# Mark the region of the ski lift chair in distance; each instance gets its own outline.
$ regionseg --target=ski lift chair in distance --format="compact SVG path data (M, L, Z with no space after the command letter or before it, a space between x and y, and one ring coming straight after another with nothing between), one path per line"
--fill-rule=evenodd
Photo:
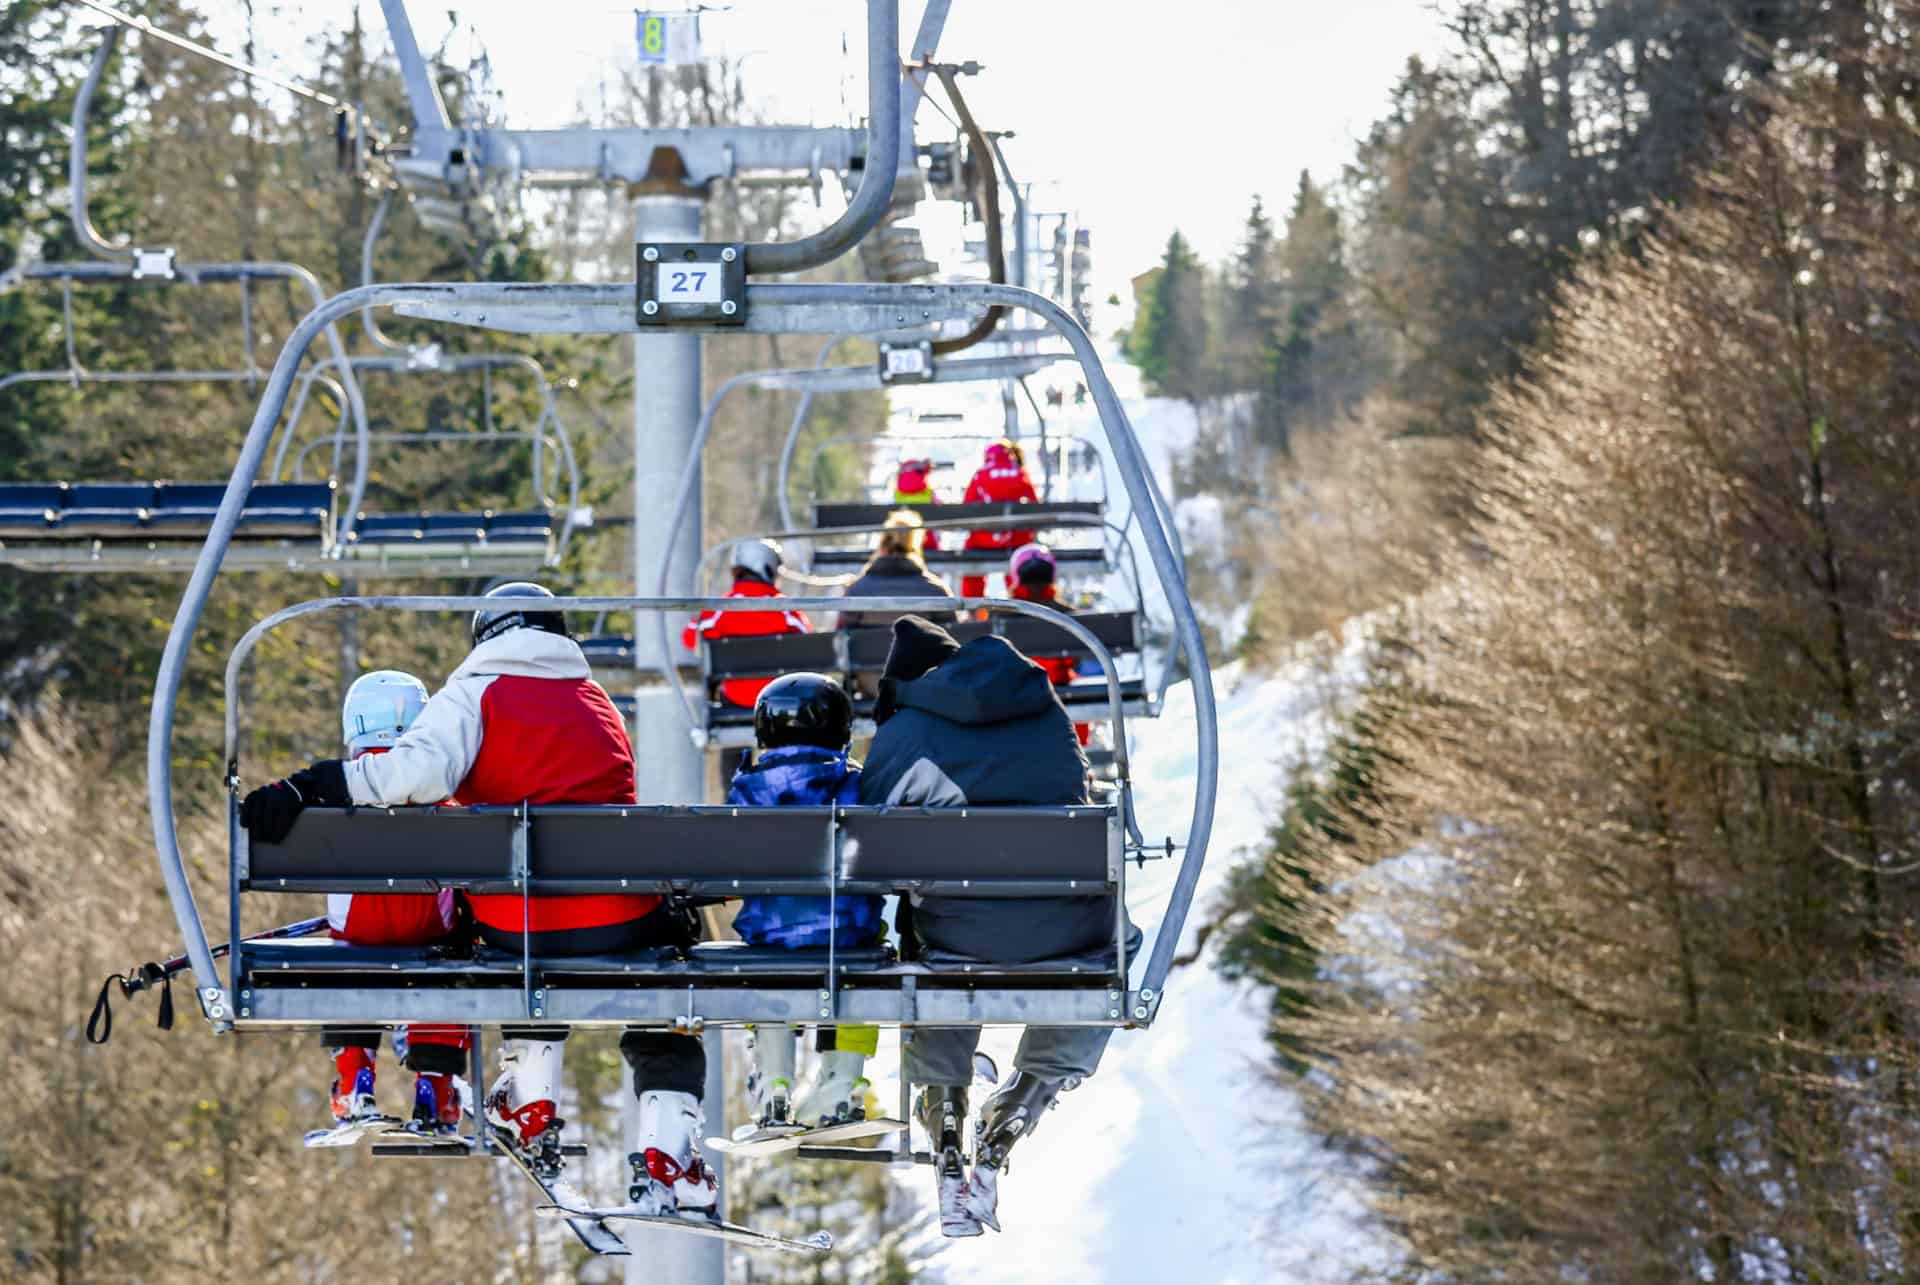
M874 390L884 385L877 367L819 367L747 371L723 381L704 406L695 437L704 441L724 400L742 386L797 391L803 394L782 453L778 492L783 513L788 510L788 486L793 448L811 396L818 392ZM949 383L992 381L1019 377L1063 360L1060 354L1041 353L1006 357L958 359L933 362L928 383ZM1090 511L1083 502L1008 506L955 506L978 527L995 513L1018 514L1021 529L1037 525L1055 527L1100 526L1102 505ZM929 568L965 574L1001 571L1006 552L956 549L928 553ZM1054 549L1063 571L1097 572L1112 569L1112 555L1103 543L1086 548L1067 546ZM865 562L869 552L863 548L821 548L815 545L810 566L817 574L851 570ZM857 534L878 529L896 506L861 506L848 523L816 523L817 527L846 525L845 532L815 531L814 535ZM823 361L839 339L822 348ZM932 524L941 521L922 510Z
M1135 986L1116 911L1115 955L1039 966L886 961L828 947L823 961L788 952L764 961L740 947L602 960L466 959L368 953L326 942L293 957L241 944L224 978L215 968L175 833L172 790L174 709L197 622L232 538L248 479L261 463L304 352L329 321L362 304L391 305L424 317L566 333L611 333L633 327L632 286L415 284L365 288L338 296L301 322L280 354L160 660L149 732L149 800L161 869L195 975L197 997L216 1028L398 1022L703 1025L771 1021L967 1024L1020 1021L1142 1026L1151 1023L1205 856L1217 773L1216 721L1200 632L1140 449L1088 338L1057 305L1014 287L746 286L749 330L817 328L828 314L835 330L896 330L905 311L933 316L995 302L1036 312L1069 340L1085 372L1196 680L1196 794L1189 839L1161 929ZM266 618L237 644L228 666L229 924L239 928L242 897L297 888L381 891L451 886L559 893L619 888L728 896L754 891L957 890L957 895L1054 895L1123 888L1125 860L1156 855L1133 825L1123 763L1118 803L1084 808L772 809L701 807L310 809L283 845L248 844L237 823L239 714L234 685L248 653L267 630L289 619L331 609L474 610L481 597L333 599L295 605ZM876 610L948 610L974 606L1038 617L1073 635L1106 665L1110 704L1121 704L1110 651L1076 619L1040 604L1001 600L868 599ZM724 598L561 598L556 609L680 612L728 605ZM840 599L791 599L796 609L837 610Z
M709 749L739 748L753 744L752 710L719 699L721 685L730 680L772 678L801 670L837 675L853 689L857 677L876 678L883 668L892 633L885 627L857 627L813 632L701 639L699 679L703 699L691 707L682 701L695 742ZM1004 636L1033 658L1060 658L1093 664L1104 677L1106 663L1119 662L1120 696L1128 718L1156 718L1173 674L1171 665L1161 665L1158 681L1149 681L1144 651L1139 570L1130 543L1121 541L1121 566L1131 580L1133 607L1114 611L1072 613L1075 620L1095 634L1109 655L1105 662L1071 635L1047 622L991 613L987 622L968 620L949 628L963 642L988 631ZM633 680L636 652L632 636L597 634L581 642L598 677L610 683ZM1097 677L1058 687L1056 692L1078 722L1097 722L1106 717L1106 683ZM719 560L737 541L725 541L706 551L696 568L695 583L712 587ZM872 735L871 699L855 696L855 735ZM873 598L834 598L838 612L879 610ZM822 534L814 531L782 531L770 535L783 541ZM634 701L616 696L616 705L631 716ZM782 609L793 609L796 599L781 598ZM663 633L660 646L671 645Z
M96 259L83 261L22 263L0 277L0 291L33 282L61 285L65 367L15 372L0 377L0 389L39 383L80 385L218 382L258 384L268 377L256 359L252 289L258 281L286 281L303 289L317 309L327 298L312 273L296 264L271 262L179 263L173 248L149 249L110 244L93 227L88 210L86 140L91 101L120 35L117 27L107 30L74 103L71 122L69 210L76 238ZM0 484L0 564L31 570L66 572L187 570L198 557L226 484L165 481L53 480ZM72 305L74 286L130 283L174 287L239 284L242 359L231 369L89 370L79 360ZM326 557L331 537L335 497L332 482L306 484L254 485L236 522L231 566L239 568L284 568ZM351 416L357 434L364 437L367 425L358 386L349 370L324 382L340 408L341 425ZM336 325L329 323L322 332L336 362L347 352Z
M726 703L717 696L721 685L729 680L771 678L805 670L837 676L852 689L856 676L879 677L893 639L890 627L870 626L814 633L703 639L701 661L702 703L698 741L710 748L736 748L754 745L753 709ZM1083 661L1099 665L1103 678L1056 687L1056 693L1077 722L1097 722L1114 718L1105 667L1138 658L1141 646L1136 611L1077 613L1071 617L1100 643L1099 650L1047 619L994 612L987 621L969 620L943 626L961 643L989 633L1004 637L1029 658ZM1117 676L1121 711L1128 719L1157 717L1160 693L1151 690L1145 678ZM854 736L861 739L875 734L872 698L854 695ZM862 610L885 610L876 598L834 599L844 608L852 604Z
M358 511L341 514L332 543L339 573L360 578L388 576L507 576L532 574L557 563L571 536L579 508L579 474L569 430L560 417L555 392L538 361L522 354L494 353L443 355L435 347L404 355L355 356L348 363L356 375L478 372L482 378L481 424L477 429L368 432L366 442L409 447L440 442L492 448L525 444L530 448L533 489L541 504L534 509L403 513ZM290 453L292 480L304 482L307 457L330 446L330 469L337 477L348 440L338 426L332 435L311 440L294 452L294 433L312 386L334 363L321 362L303 380L276 451L270 476L286 476ZM541 410L534 424L524 429L502 429L494 423L493 374L497 370L525 376L540 399ZM560 460L568 484L564 501L545 495L548 453ZM355 460L356 476L366 476L370 464L363 447Z

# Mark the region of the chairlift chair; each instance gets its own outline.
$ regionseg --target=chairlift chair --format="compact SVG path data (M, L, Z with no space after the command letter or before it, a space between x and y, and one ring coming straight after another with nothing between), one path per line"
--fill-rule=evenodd
M30 283L58 282L62 292L64 367L12 372L0 378L0 389L46 382L86 385L212 382L259 384L268 377L256 359L252 287L258 281L286 281L304 289L317 309L327 298L312 273L296 264L271 262L179 263L173 250L109 244L92 225L88 207L86 141L91 102L120 36L116 27L107 29L75 100L71 121L69 210L77 241L97 257L89 261L21 263L0 279L0 290ZM190 569L205 542L224 484L165 481L58 481L0 484L0 565L54 572L166 571ZM242 362L230 368L93 371L79 361L72 302L74 287L127 282L179 287L239 284ZM288 569L325 559L337 500L333 481L302 484L253 486L235 523L233 568ZM339 378L319 378L340 406L338 433L351 417L357 436L366 436L365 409L350 367L339 367ZM335 323L322 330L336 364L347 354Z
M579 474L570 431L560 416L555 392L540 364L530 356L508 353L439 354L436 348L430 354L355 356L347 363L356 375L478 372L482 377L481 423L477 429L368 432L366 442L410 446L441 442L492 448L525 444L530 448L532 483L540 506L531 510L427 512L343 512L334 532L333 551L340 573L366 579L387 576L526 576L557 564L571 536L579 509ZM275 454L270 475L304 482L308 456L330 447L330 471L338 475L348 440L341 428L293 448L302 409L316 381L333 367L321 361L304 376ZM504 430L494 423L492 376L498 370L525 376L539 397L541 409L533 426ZM544 495L549 452L563 465L567 486L564 501ZM364 475L370 465L363 450L356 458L356 475Z
M150 727L149 798L162 873L188 950L203 1010L217 1028L401 1022L703 1025L771 1021L973 1024L1032 1021L1139 1026L1151 1023L1207 850L1217 767L1215 716L1202 641L1154 482L1090 340L1058 305L1018 288L795 284L746 286L748 329L783 330L890 331L907 308L926 316L969 315L984 303L1030 310L1070 342L1088 380L1196 683L1197 783L1190 837L1159 934L1135 984L1117 909L1115 950L1097 959L1029 967L962 961L891 962L828 948L823 960L792 951L764 961L740 948L695 948L676 957L569 960L371 956L331 944L298 947L299 957L243 946L225 977L215 968L175 834L172 790L174 709L196 626L306 349L331 321L363 305L392 306L414 316L548 332L609 333L633 328L632 285L392 284L337 295L300 323L279 356L160 660ZM309 811L284 845L249 845L236 820L239 788L237 674L264 632L295 617L333 609L467 611L487 601L478 597L333 599L295 605L262 620L238 644L228 664L228 784L232 794L229 917L237 928L244 895L323 886L335 891L450 886L563 892L608 889L726 893L936 888L958 895L1046 895L1124 890L1124 862L1156 854L1132 822L1126 780L1123 702L1111 652L1087 626L1046 606L1013 600L864 599L873 610L948 610L971 605L1038 618L1072 635L1103 663L1122 783L1117 804L1068 809L759 809L642 807ZM674 613L729 606L729 599L663 596L556 600L555 609ZM792 598L789 607L837 611L841 600Z

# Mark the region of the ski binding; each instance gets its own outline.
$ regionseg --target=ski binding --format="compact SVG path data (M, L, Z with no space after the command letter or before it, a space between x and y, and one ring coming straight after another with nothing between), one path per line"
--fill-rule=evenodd
M754 1158L783 1154L803 1146L830 1145L898 1131L906 1127L901 1121L883 1117L810 1128L794 1125L778 1125L751 1131L745 1135L732 1138L709 1137L706 1144L715 1152L733 1158Z
M598 1256L628 1256L632 1251L621 1236L592 1211L582 1209L571 1188L541 1174L530 1156L520 1149L504 1131L487 1123L497 1153L509 1161L553 1203L536 1207L536 1214L562 1217L582 1244Z
M402 1128L402 1121L386 1114L369 1114L341 1120L329 1128L309 1131L303 1135L303 1145L307 1148L334 1148L355 1146L368 1135L383 1135Z
M582 1223L628 1222L664 1230L683 1231L746 1246L773 1249L796 1254L827 1254L835 1245L831 1233L821 1229L802 1239L793 1239L718 1220L641 1212L641 1207L631 1205L600 1208L564 1204L557 1202L535 1208L536 1216L565 1219L576 1227Z

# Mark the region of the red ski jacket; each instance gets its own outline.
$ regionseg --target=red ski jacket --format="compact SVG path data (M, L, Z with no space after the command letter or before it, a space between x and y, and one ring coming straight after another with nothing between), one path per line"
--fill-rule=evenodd
M683 630L683 646L696 651L702 638L717 638L772 635L810 632L810 627L804 615L791 610L727 611L709 609L696 615ZM730 704L751 709L760 693L773 678L725 680L721 685L722 696ZM743 578L735 581L727 597L732 598L777 598L783 596L776 587L756 579Z
M635 803L633 755L624 725L606 694L589 676L586 660L573 640L534 629L515 629L477 645L387 754L357 758L345 767L349 792L355 804L387 806L451 801L462 804ZM616 925L644 917L660 904L654 895L532 896L526 927L536 933ZM522 931L522 898L509 894L469 895L475 918L482 925L517 935Z
M1003 463L990 462L975 473L963 497L963 503L1037 502L1039 497L1023 468L1013 463L1002 454ZM967 549L1017 548L1034 540L1034 533L1030 530L996 529L970 532L965 545Z
M353 894L331 893L327 895L327 916L331 936L359 946L406 946L431 944L448 936L455 924L455 893L449 888L436 893L408 894ZM387 753L386 745L366 749L365 756Z

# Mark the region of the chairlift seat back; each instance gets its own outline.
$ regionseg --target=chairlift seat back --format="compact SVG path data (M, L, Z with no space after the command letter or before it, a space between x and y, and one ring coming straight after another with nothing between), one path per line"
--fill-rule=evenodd
M493 513L488 516L485 528L485 538L488 543L545 543L551 539L553 532L553 517L544 510Z
M355 524L351 537L353 543L363 545L390 543L419 542L425 538L425 515L417 513L368 514L363 512Z
M1009 549L943 549L925 551L923 556L930 570L975 571L989 574L1004 571ZM873 554L866 548L826 548L815 550L812 556L813 569L817 571L857 569L863 567ZM1079 568L1101 569L1108 565L1108 555L1103 547L1051 547L1056 565L1064 569Z
M468 545L482 541L486 537L487 525L485 515L480 513L431 513L423 516L422 538L429 543L445 543Z
M702 651L710 679L772 677L803 671L834 673L844 669L835 634L821 633L745 636L708 639Z
M236 527L237 533L246 538L324 538L332 526L334 484L330 482L257 484L251 490Z
M697 896L826 895L833 843L838 842L841 892L874 895L911 891L950 896L1086 895L1118 883L1120 837L1114 810L1103 807L972 808L968 809L589 805L555 805L530 808L523 839L528 887L541 895L677 892ZM249 842L240 879L243 890L282 892L420 892L455 886L483 892L514 892L522 821L517 808L308 808L282 843Z
M59 528L63 535L103 538L139 538L145 534L144 528L155 502L156 487L150 483L74 483L67 489L66 502L59 514Z
M1045 501L1024 503L1016 502L944 503L910 506L924 522L974 520L990 518L1017 517L1030 522L1036 529L1048 526L1048 519L1068 518L1099 520L1104 509L1099 501ZM825 529L848 527L879 527L894 512L906 506L901 504L845 503L819 503L814 506L814 526Z
M67 487L64 483L0 483L0 539L12 539L41 537L58 534L58 512L64 507Z

